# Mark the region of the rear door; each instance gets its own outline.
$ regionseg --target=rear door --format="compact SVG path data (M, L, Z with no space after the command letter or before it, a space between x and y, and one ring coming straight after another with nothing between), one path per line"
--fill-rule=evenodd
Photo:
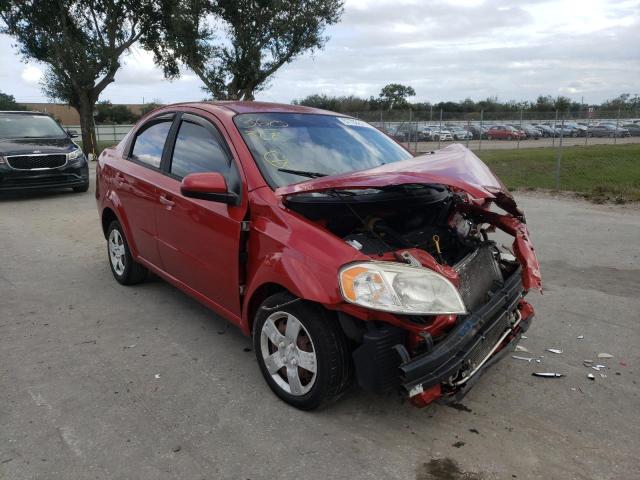
M125 160L119 164L119 169L115 174L116 188L126 216L132 241L140 257L157 266L161 266L157 242L156 210L158 201L158 196L156 184L164 175L160 168L162 156L175 114L171 113L159 116L150 120L140 127L125 150Z
M245 216L247 200L242 184L240 171L231 149L220 128L205 118L184 112L179 121L179 125L169 144L169 154L164 168L167 174L159 185L158 193L161 204L157 211L158 245L164 269L167 273L210 301L229 317L240 316L240 246L241 224ZM219 172L225 176L229 190L235 192L241 199L238 206L211 201L184 197L180 191L181 180L188 174L199 172Z

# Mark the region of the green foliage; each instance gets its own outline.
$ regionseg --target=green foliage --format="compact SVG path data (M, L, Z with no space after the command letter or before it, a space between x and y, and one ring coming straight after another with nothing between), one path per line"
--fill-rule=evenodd
M154 99L152 102L144 104L142 108L141 109L141 116L143 116L155 109L160 107L164 105L158 100Z
M595 201L614 201L619 203L629 201L640 201L640 145L594 145L586 147L563 147L560 174L560 190L576 192ZM533 148L514 150L489 150L476 153L502 180L510 189L555 189L555 181L557 149L547 148Z
M26 110L26 106L16 103L14 96L0 92L0 111L5 110L10 110L14 111L19 110Z
M149 46L153 49L157 62L163 66L166 76L173 77L179 74L179 62L183 62L198 75L214 99L230 99L253 100L255 93L266 88L269 80L277 70L301 54L323 47L327 39L323 35L326 26L336 23L341 16L343 0L214 0L209 1L169 0L167 4L172 6L164 10L171 13L164 16L160 42L154 38ZM206 15L211 15L219 28L215 31L208 26ZM224 33L224 41L217 40L216 33Z
M381 90L379 96L390 111L395 107L402 108L408 106L407 97L416 96L415 90L412 87L394 83L384 86Z
M112 105L110 101L101 101L96 104L96 111L95 122L98 124L129 124L133 123L137 120L137 116L125 105Z

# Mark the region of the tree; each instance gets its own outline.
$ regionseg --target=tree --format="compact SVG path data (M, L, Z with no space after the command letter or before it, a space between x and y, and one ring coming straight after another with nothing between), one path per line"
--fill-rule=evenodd
M379 95L380 97L388 107L389 111L396 107L403 107L408 106L407 97L411 97L416 95L415 90L410 86L392 83L383 87Z
M96 105L96 109L95 122L102 124L132 124L138 117L125 105L114 105L109 101L99 101Z
M120 66L120 57L147 32L156 32L161 10L159 2L152 0L67 0L45 1L0 0L0 16L6 25L0 31L14 37L21 55L25 60L34 59L45 64L47 68L42 87L48 97L66 102L78 111L81 125L83 149L85 153L96 152L94 121L95 105L104 89L112 82Z
M26 110L26 107L16 102L14 96L0 92L0 111L5 110Z
M140 112L140 116L143 116L155 109L160 107L164 105L160 102L160 100L155 99L151 101L153 102L146 103L141 107Z
M179 60L195 72L215 99L253 100L256 93L266 88L268 81L278 69L303 53L322 48L327 40L323 33L326 27L337 22L341 16L343 0L238 0L176 1L178 14L165 16L165 24L162 32L163 42L152 41L157 62L163 66L166 76L171 77L179 73ZM225 41L218 41L206 22L208 14L213 16L225 34Z

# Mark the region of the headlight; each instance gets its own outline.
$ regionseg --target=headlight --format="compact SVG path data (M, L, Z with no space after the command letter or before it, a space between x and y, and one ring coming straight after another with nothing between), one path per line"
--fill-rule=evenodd
M77 149L68 154L68 160L74 160L78 158L83 155L83 153L81 149Z
M342 294L346 301L358 305L376 310L405 314L425 315L430 314L467 314L465 306L456 287L447 279L441 275L428 269L389 262L364 262L348 265L342 268L339 274L339 281Z

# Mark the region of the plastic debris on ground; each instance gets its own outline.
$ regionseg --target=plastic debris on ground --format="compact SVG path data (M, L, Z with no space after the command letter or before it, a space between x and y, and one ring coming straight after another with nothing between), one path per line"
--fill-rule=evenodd
M587 373L587 378L589 378L591 380L595 380L595 376L591 373L589 373L588 375Z
M605 359L613 358L614 356L608 353L599 353L597 356L598 358Z
M154 375L155 379L160 379L160 374L156 374Z
M560 349L552 348L547 348L546 351L556 354L561 354L564 352Z
M534 360L533 358L529 357L525 357L513 355L512 358L519 360L526 361L530 363L530 362Z
M516 352L524 352L528 353L530 351L527 348L520 345L517 345L515 349Z
M537 377L550 378L557 378L564 377L564 374L559 373L555 372L536 372L532 373L532 375Z
M584 335L580 335L576 337L578 338L576 339L582 340L580 339L584 339Z

